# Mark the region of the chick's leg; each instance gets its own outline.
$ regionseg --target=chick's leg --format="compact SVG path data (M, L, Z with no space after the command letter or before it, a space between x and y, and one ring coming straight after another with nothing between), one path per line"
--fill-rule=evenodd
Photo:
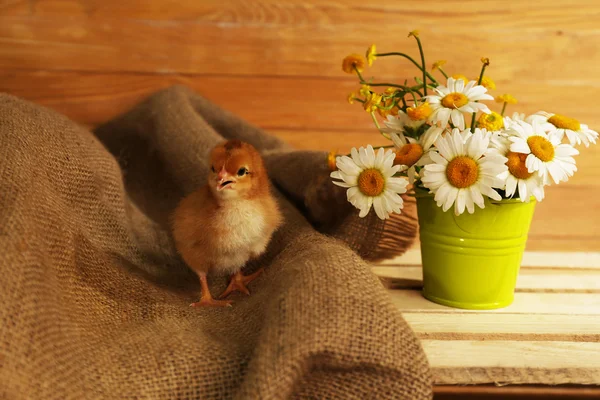
M232 301L228 300L215 300L211 294L207 283L206 274L200 272L201 292L201 297L200 301L196 302L190 304L191 307L203 306L222 307L231 307Z
M220 298L226 297L233 292L237 290L249 296L250 292L246 285L256 279L265 269L261 268L250 275L245 276L240 271L233 275L227 288L219 297Z

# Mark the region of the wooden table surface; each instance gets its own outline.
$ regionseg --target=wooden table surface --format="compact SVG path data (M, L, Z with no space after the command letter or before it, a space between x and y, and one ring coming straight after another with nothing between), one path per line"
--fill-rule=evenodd
M488 378L480 373L481 368L540 368L549 373L565 369L572 371L577 370L585 381L562 381L561 384L600 384L600 286L600 252L540 252L528 251L524 255L513 304L506 308L488 311L476 311L451 308L428 301L421 295L422 271L419 249L413 248L400 257L377 264L372 270L385 282L392 299L406 320L420 338L433 370L436 385L491 384L520 384L524 382L490 382ZM451 380L436 375L436 370L449 369L463 370L469 379ZM600 387L590 388L600 399ZM547 387L534 389L548 393L552 390ZM572 392L582 396L584 392Z

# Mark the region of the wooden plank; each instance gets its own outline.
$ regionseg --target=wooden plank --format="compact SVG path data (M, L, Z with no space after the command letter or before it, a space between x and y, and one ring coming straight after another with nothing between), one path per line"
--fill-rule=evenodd
M23 71L0 69L0 90L52 107L81 123L93 125L103 122L128 109L153 92L174 84L188 85L223 107L264 128L271 129L294 130L359 131L364 129L366 139L353 145L366 145L370 139L379 137L369 116L357 104L351 105L346 103L346 94L357 88L356 82L351 79L337 80L305 77L291 79L283 77L197 76L140 74L82 73L71 72ZM577 88L565 85L541 87L537 84L522 82L519 92L527 93L528 98L540 100L534 103L523 100L522 112L534 112L541 108L552 109L551 105L562 104L563 113L575 116L586 122L595 121L600 127L600 116L592 106L583 108L576 102L563 102L564 98L593 98L598 94L595 87ZM588 149L583 148L579 159L600 155L600 145ZM590 170L600 172L600 167L591 160L585 162L592 166L576 174L574 179ZM340 144L348 145L340 134ZM78 67L76 63L71 67Z
M432 368L466 368L470 369L483 368L538 368L550 371L566 368L591 369L600 369L600 343L581 342L577 343L573 342L497 341L452 341L450 345L447 341L429 340L421 341Z
M27 15L31 14L32 8L28 0L0 0L0 16L20 16Z
M543 252L524 251L521 267L525 267L572 269L596 269L600 270L600 252L553 252L549 251ZM402 255L393 259L381 261L377 264L383 266L421 265L421 254L419 248L412 248Z
M370 144L374 146L383 146L392 144L389 140L371 129L367 128L359 131L353 130L342 130L344 131L329 129L334 127L327 126L322 129L288 129L270 128L269 132L283 139L291 145L297 148L302 149L310 148L311 150L330 151L334 151L338 154L349 154L352 147L358 147ZM355 113L362 111L354 109ZM340 107L346 107L343 103Z
M463 386L451 385L438 385L434 386L434 400L529 400L533 399L548 400L583 400L596 399L600 398L600 387L594 386L584 386L580 385L560 386L520 385L500 386L492 385Z
M462 23L442 13L401 14L391 23L389 15L380 15L381 22L367 20L363 8L354 11L345 24L337 20L321 23L255 23L241 24L204 21L153 21L149 20L42 17L36 16L0 17L0 68L33 69L203 74L229 74L253 76L324 76L340 78L346 75L341 70L341 59L349 53L363 54L371 43L376 43L380 52L402 51L418 58L418 50L414 39L405 37L418 21L429 64L438 59L448 59L446 70L451 73L462 73L474 79L481 68L480 58L483 54L493 61L487 73L497 81L499 91L513 92L523 102L530 92L521 89L521 84L551 84L584 87L600 85L600 75L595 65L600 62L600 53L595 51L600 34L591 15L567 26L564 20L566 13L549 13L535 22L541 24L536 28L531 27L532 18L524 25L519 18L494 18L495 22L479 25L475 34L471 24ZM410 79L420 73L408 60L396 57L379 60L364 73L366 77ZM481 15L489 15L489 11L481 8ZM570 30L558 31L556 25ZM479 3L470 3L475 11ZM573 98L563 93L562 99ZM597 6L589 12L599 12ZM587 62L579 62L584 56ZM581 92L577 98L585 98ZM567 103L563 101L551 105Z
M579 292L600 293L600 267L590 271L586 270L560 269L538 269L529 267L521 268L518 278L516 288L516 292ZM414 289L418 289L422 287L422 266L387 266L379 267L375 266L371 270L386 282L386 287L396 289L402 289L407 288Z
M35 0L34 7L36 15L93 17L94 18L127 18L149 20L196 20L244 24L325 23L337 22L341 23L356 22L348 16L358 12L374 23L389 22L390 14L404 22L410 22L412 18L427 16L441 23L450 17L457 22L471 22L475 18L484 26L495 23L518 28L514 21L513 15L526 15L531 19L530 28L543 27L549 18L562 17L565 25L576 24L591 25L587 19L597 13L596 3L592 1L578 1L577 6L565 13L563 1L534 1L526 3L513 2L502 5L490 0L485 0L474 3L441 0L431 1L426 4L413 4L409 7L401 3L389 2L382 2L365 6L364 1L358 0L326 1L292 0L282 2L275 0L262 0L249 3L239 0L231 0L224 3L217 0L204 0L200 2L180 2L175 6L160 0L150 0L140 3L134 0L112 1L68 0Z
M505 308L487 311L488 313L501 314L549 314L558 315L562 314L581 315L591 315L600 316L600 295L593 293L589 294L575 293L516 293L513 304ZM424 298L419 290L388 290L391 299L401 312L470 313L475 313L475 310L466 310L448 307L432 302Z
M527 249L534 251L549 251L557 249L563 249L566 251L596 251L600 249L600 245L598 243L598 238L590 236L586 237L577 237L575 238L567 236L555 237L530 236L527 243ZM598 217L590 215L590 219L598 219Z
M527 337L531 340L581 340L585 338L589 341L600 342L600 319L586 315L554 315L540 314L536 315L516 314L501 314L485 312L465 313L424 313L405 311L403 317L420 337L434 339L444 334L448 340L455 340L463 338L467 335L495 336L496 338L503 337L517 340L519 336Z

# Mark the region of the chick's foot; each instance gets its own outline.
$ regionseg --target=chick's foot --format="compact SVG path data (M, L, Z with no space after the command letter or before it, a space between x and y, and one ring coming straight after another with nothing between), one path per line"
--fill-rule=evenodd
M201 296L200 301L196 302L190 304L191 307L231 307L232 300L217 300L213 298L210 292L207 282L206 276L203 272L200 276L200 280L202 293Z
M233 301L229 300L217 300L211 297L209 299L203 298L200 299L200 301L191 303L189 307L232 307L232 305Z
M218 297L221 299L226 297L230 294L235 291L239 291L249 296L250 292L246 285L256 279L265 269L261 268L252 274L246 276L241 273L241 271L236 273L237 274L232 275L230 282L226 290Z

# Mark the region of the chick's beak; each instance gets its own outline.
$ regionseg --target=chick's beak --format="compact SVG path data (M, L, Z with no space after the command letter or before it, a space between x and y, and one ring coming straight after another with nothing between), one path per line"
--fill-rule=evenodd
M226 188L232 188L232 184L235 183L235 179L226 171L224 167L218 172L216 180L217 180L217 190L222 190Z

